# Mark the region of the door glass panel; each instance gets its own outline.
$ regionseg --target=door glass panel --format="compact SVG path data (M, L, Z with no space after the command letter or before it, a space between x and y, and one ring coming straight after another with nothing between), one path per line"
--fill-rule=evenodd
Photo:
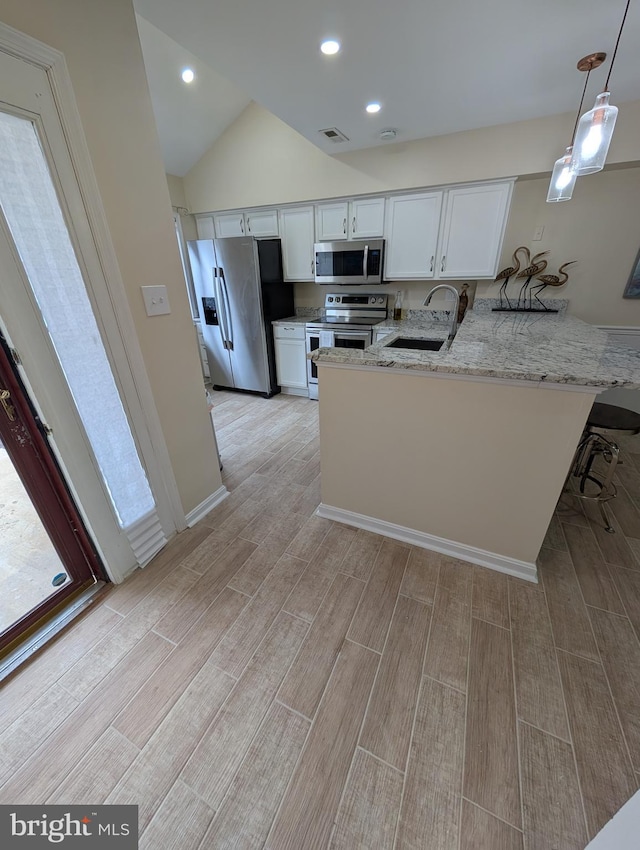
M0 444L0 634L27 614L70 580L35 509L4 447Z
M0 204L63 371L121 527L126 528L153 510L155 503L135 445L99 331L49 170L34 124L30 120L0 112Z

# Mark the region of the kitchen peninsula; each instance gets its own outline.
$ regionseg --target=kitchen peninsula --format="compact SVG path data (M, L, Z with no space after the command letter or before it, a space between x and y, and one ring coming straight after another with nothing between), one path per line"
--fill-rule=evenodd
M432 311L416 311L406 321L382 323L375 331L387 330L390 334L364 351L321 348L312 355L319 372L322 501L318 514L534 581L538 580L535 562L591 406L599 391L612 387L640 388L640 352L612 344L605 332L564 314L491 313L491 302L479 300L463 321L449 350L421 351L387 347L399 336L445 340L449 321L436 321Z

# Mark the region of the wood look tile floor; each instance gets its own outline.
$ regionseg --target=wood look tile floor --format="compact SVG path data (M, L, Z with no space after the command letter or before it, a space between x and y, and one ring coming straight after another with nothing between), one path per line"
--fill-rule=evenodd
M640 776L640 442L626 441L613 511L616 535L605 534L597 511L568 494L561 499L540 556L540 585L528 583L313 516L320 497L317 403L283 395L270 400L216 392L214 416L230 496L195 527L179 535L148 567L108 592L100 602L0 688L0 803L135 803L139 805L141 848L193 850L359 850L581 850L638 787Z

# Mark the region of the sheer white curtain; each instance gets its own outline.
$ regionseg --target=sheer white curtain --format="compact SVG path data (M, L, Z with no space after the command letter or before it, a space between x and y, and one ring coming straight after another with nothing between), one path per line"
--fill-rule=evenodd
M155 504L114 379L44 154L33 122L24 118L0 112L0 204L68 384L121 527L127 529L154 510Z

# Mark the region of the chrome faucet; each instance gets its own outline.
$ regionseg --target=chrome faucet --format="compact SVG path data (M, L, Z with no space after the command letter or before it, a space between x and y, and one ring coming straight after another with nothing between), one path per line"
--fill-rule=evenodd
M457 322L460 300L459 293L453 285L439 284L434 287L428 294L424 302L424 306L428 306L432 298L433 294L439 290L446 290L452 292L455 297L455 305L452 311L451 322L449 333L445 346L448 350L450 347L457 332Z

